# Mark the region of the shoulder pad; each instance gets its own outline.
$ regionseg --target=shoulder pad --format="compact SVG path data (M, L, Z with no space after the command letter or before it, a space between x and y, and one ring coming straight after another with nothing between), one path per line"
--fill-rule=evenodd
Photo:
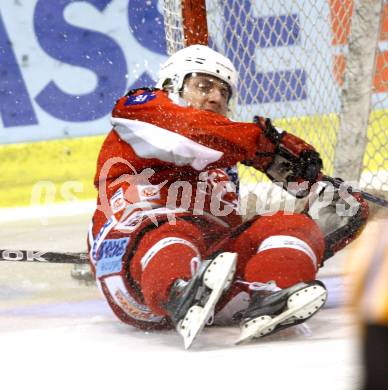
M131 90L125 95L126 101L125 99L124 106L126 106L139 105L144 104L156 98L156 91L158 91L158 89L154 88L140 88L132 90Z
M125 96L128 96L133 95L138 92L141 91L150 92L154 92L159 90L161 89L155 88L144 87L142 88L138 88L129 90Z

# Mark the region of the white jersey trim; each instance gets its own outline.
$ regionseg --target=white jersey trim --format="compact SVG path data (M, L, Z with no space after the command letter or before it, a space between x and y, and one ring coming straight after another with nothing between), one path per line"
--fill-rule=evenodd
M264 240L260 245L257 251L257 253L267 250L271 249L284 248L290 248L298 250L304 252L311 260L316 270L317 268L317 258L314 252L310 246L306 242L302 240L292 236L280 235L275 235L277 236L272 236Z
M112 117L111 122L114 128L120 137L131 146L139 157L146 158L154 158L180 166L189 165L193 168L199 171L204 169L209 164L219 160L223 156L223 152L207 147L176 133L146 122L128 119Z
M157 253L162 249L168 246L176 244L184 245L190 247L196 254L199 259L201 258L198 248L190 242L184 239L177 237L166 237L155 244L148 250L142 258L141 261L142 270L144 270L148 264Z
M105 285L108 291L110 296L115 303L117 305L128 315L134 319L142 321L160 322L164 317L153 314L151 310L147 306L137 302L130 294L125 286L122 276L116 275L104 279Z

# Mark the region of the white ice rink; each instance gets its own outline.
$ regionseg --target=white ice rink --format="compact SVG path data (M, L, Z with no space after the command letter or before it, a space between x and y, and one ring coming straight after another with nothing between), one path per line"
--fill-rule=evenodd
M55 390L96 389L116 390L121 388L130 389L257 389L290 390L310 389L315 390L356 390L361 380L361 366L359 362L357 328L353 319L341 305L345 288L339 273L341 258L329 260L328 266L323 269L322 279L327 282L329 297L326 307L305 325L289 329L248 345L233 346L239 332L237 327L220 327L206 328L189 351L184 351L181 338L172 331L158 332L143 332L119 322L113 315L95 287L82 284L70 278L71 265L5 262L0 263L0 389L8 390L19 389ZM10 222L5 211L0 217L0 249L28 249L66 251L86 251L85 238L91 210L87 204L73 215L54 217L47 213L43 220L31 217Z

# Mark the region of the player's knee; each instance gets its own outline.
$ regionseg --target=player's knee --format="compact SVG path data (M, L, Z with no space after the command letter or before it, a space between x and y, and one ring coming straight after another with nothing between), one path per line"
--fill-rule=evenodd
M314 279L324 252L324 242L323 235L314 221L302 214L286 215L280 212L271 216L261 216L244 234L248 235L244 240L250 243L251 256L246 262L244 270L244 279L251 281L267 282L273 279L281 287L287 287L298 282Z
M136 248L130 261L130 271L132 278L140 284L142 275L145 268L145 264L148 266L157 251L158 253L158 261L167 256L169 252L178 250L178 252L185 252L190 245L194 246L190 243L195 242L195 250L193 249L189 252L194 253L198 252L202 254L205 250L205 246L200 229L192 223L181 220L177 220L175 225L171 225L166 223L144 234Z
M319 227L314 220L303 214L292 214L290 215L279 212L271 216L263 216L255 221L255 222L248 231L252 238L254 237L261 246L263 241L271 237L278 236L287 236L294 237L303 242L302 247L307 246L313 251L319 264L323 255L325 246L323 235Z

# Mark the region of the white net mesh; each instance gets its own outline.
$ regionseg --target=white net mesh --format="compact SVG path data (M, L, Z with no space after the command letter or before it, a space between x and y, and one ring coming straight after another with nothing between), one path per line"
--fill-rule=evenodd
M169 0L163 2L163 9L165 29L167 49L168 54L170 55L183 48L184 46L184 36L182 22L182 7L180 1L173 1Z
M376 69L373 88L375 92L372 96L372 111L369 117L368 134L367 132L368 142L363 161L364 171L361 180L361 185L376 188L386 192L388 191L388 98L388 54L386 42L388 41L388 4L384 5L384 15L381 27L379 46L376 55Z
M326 174L333 174L333 166L336 138L339 128L339 118L346 57L348 51L347 42L350 33L353 4L352 0L250 0L206 0L207 15L210 40L209 45L232 60L239 73L239 99L233 111L233 119L251 122L254 115L269 116L277 126L301 137L316 147L323 157ZM375 82L380 84L371 98L373 106L368 127L368 142L364 156L364 164L360 180L361 186L381 190L388 190L387 134L388 84L388 57L381 43ZM166 35L173 50L183 46L182 31L176 35L180 41L175 43L173 36L179 22L178 1L165 1L165 7L172 14L178 15L176 19L172 18L172 31ZM240 167L239 171L242 182L252 189L263 177L252 169ZM383 19L382 34L388 24Z

